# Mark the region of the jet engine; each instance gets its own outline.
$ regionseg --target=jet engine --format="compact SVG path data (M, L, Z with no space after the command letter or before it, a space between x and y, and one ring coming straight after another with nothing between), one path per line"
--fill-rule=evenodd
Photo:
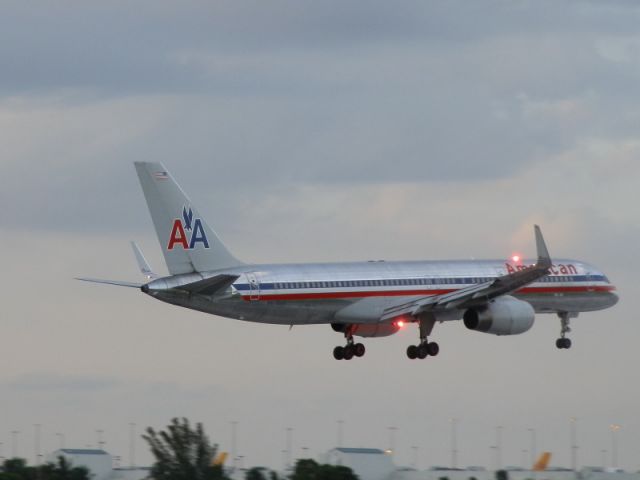
M334 331L344 333L349 327L351 330L351 334L355 336L366 337L380 337L389 336L397 333L401 327L395 323L382 323L360 324L354 324L332 323L331 326Z
M467 328L477 331L498 335L512 335L524 333L532 327L535 319L535 312L532 306L528 303L514 298L510 296L504 296L496 299L484 306L471 308L465 311L463 317L464 323Z

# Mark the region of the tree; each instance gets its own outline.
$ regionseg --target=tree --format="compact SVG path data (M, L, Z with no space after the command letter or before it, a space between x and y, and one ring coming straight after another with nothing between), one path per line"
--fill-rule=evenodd
M73 467L64 457L59 456L57 463L49 463L39 466L27 466L25 459L15 458L9 459L4 462L2 467L3 473L0 473L0 480L90 480L89 470L84 467Z
M30 478L29 471L29 467L27 467L26 460L19 458L9 458L4 461L2 467L3 474L9 477L6 478L12 478L9 476L13 476L16 478L23 479Z
M326 464L321 465L311 459L299 459L294 466L294 470L290 477L290 480L359 480L351 468L344 466L338 466Z
M245 476L245 480L269 480L267 476L268 470L264 467L253 467L246 471Z
M142 436L148 443L155 460L151 470L151 477L155 480L224 480L225 477L222 466L212 464L217 451L217 446L211 444L205 433L201 423L196 424L194 429L186 418L179 419L174 418L164 431L156 431L150 427L146 429L147 434Z
M47 463L37 468L37 474L36 478L39 480L87 480L91 479L89 470L85 467L79 466L73 467L65 457L59 456L56 463Z
M290 477L290 480L315 480L319 465L312 459L298 459L295 464L294 469Z
M337 466L325 464L319 466L318 471L316 476L316 480L359 480L358 476L354 473L352 469L348 467L339 465Z

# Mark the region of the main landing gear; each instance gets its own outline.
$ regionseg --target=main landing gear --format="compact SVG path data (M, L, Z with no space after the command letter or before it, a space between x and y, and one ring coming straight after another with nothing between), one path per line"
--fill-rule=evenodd
M571 315L567 312L559 312L558 317L560 318L561 326L561 337L556 340L556 347L559 349L568 349L571 347L572 343L570 338L564 336L571 331L569 324L570 319Z
M411 345L408 347L406 352L409 359L424 359L428 356L436 356L439 352L439 345L435 342L428 342L425 337L423 342L418 345Z
M333 355L336 360L350 360L356 357L363 357L366 351L365 346L361 343L354 343L353 335L348 327L345 331L345 336L347 340L347 345L343 347L341 346L336 346L333 351Z
M424 359L428 356L436 356L439 352L439 345L435 342L428 342L427 336L430 335L435 324L435 318L432 314L419 320L420 342L418 345L411 345L407 348L406 352L408 359Z

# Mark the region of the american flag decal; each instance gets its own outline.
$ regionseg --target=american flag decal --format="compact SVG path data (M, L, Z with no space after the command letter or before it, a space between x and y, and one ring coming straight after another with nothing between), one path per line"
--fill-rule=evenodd
M153 175L156 180L166 180L169 178L167 172L165 171L161 171L159 172L155 172Z

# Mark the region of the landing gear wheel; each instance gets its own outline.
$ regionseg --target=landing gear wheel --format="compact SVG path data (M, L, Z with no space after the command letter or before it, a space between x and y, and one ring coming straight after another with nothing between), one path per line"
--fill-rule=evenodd
M439 352L439 345L435 342L431 342L427 344L427 349L428 355L433 356L437 356Z
M424 359L429 355L428 346L428 345L424 343L418 346L417 347L417 357L420 359Z
M406 353L408 358L414 360L412 359L416 359L418 355L418 347L417 347L414 345L409 345L411 346L407 347Z
M354 353L356 357L360 357L364 356L366 350L364 345L361 343L357 343L353 345L353 347Z
M559 349L563 349L563 338L558 338L556 341L556 347Z
M571 348L572 343L570 338L565 338L564 341L564 348L567 349Z
M354 356L354 349L353 345L348 345L344 347L344 354L343 358L346 360L351 360Z
M340 346L336 346L333 351L333 355L336 360L343 360L344 358L344 347Z
M556 340L556 347L559 349L567 349L571 348L572 343L570 338L560 338Z

